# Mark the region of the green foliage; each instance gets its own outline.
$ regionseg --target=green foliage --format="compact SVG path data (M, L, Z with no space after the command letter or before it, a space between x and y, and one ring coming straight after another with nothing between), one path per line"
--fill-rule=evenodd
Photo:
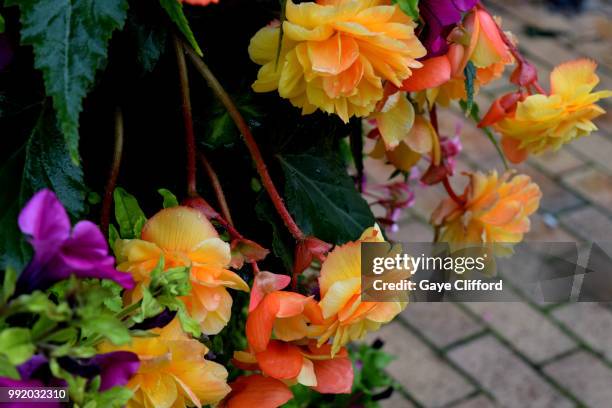
M164 8L171 20L175 23L177 27L183 34L193 49L202 57L203 54L197 42L186 17L184 13L182 4L177 0L160 0L160 5Z
M0 15L0 34L3 33L4 33L5 27L5 21L2 15Z
M266 193L261 193L258 198L255 208L256 215L261 221L266 222L272 227L272 249L275 255L282 261L283 265L288 272L291 272L293 268L293 250L288 243L290 243L292 239L290 235L284 227Z
M33 354L35 350L34 344L32 344L30 330L26 328L16 327L10 327L12 328L7 328L0 332L0 352L8 361L11 365L18 365L28 360Z
M143 74L149 73L155 68L165 49L168 41L168 37L167 32L159 21L149 21L148 16L141 17L141 15L132 12L128 17L127 24L126 24L130 31L132 41L134 42L134 47L136 54L136 58L141 68Z
M233 120L225 108L219 101L215 100L208 116L207 114L204 144L209 148L214 149L222 147L230 147L240 140L240 133ZM241 94L234 98L234 103L247 122L251 123L251 127L255 126L263 116L248 94Z
M146 217L140 207L136 198L120 187L117 187L113 194L115 205L115 217L119 226L120 236L125 239L136 238L140 238L141 229L146 221Z
M43 72L47 95L52 97L66 145L73 163L78 163L79 159L78 143L79 116L82 109L82 101L94 82L96 72L106 64L107 52L107 45L114 30L123 27L128 5L127 0L69 0L65 1L49 0L6 0L5 5L19 5L21 12L21 43L34 46L35 66Z
M418 6L419 0L392 0L392 4L398 4L400 8L403 12L417 22L419 19L419 10Z
M158 192L163 198L163 207L165 208L174 207L179 205L178 201L176 197L172 192L167 189L163 188L159 189L158 188Z
M375 219L368 205L355 188L353 180L347 175L344 165L332 157L317 156L313 154L281 155L280 160L285 176L285 198L290 211L294 215L297 222L306 234L313 235L328 242L338 244L357 239L365 229L374 225Z
M1 305L5 304L8 300L13 294L16 286L17 274L15 269L9 266L5 269L1 293L0 304Z
M474 95L475 91L474 87L474 83L476 76L477 71L472 61L468 61L466 66L464 70L465 80L465 86L467 98L466 101L466 106L465 110L470 113L474 104Z

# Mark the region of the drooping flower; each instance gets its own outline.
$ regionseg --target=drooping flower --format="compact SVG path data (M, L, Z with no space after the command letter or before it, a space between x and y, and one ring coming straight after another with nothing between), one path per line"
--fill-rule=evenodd
M528 96L521 101L514 98L515 105L511 109L505 108L506 115L492 126L502 135L502 146L509 159L517 163L525 159L528 153L536 154L549 150L555 150L574 139L588 135L597 128L592 120L606 112L595 103L603 98L612 97L612 90L592 92L600 81L595 72L596 63L586 58L561 64L550 74L551 95L537 94Z
M226 288L248 291L248 285L234 272L227 269L231 259L230 246L220 239L212 224L198 211L191 208L181 206L164 209L147 221L142 230L141 239L125 240L118 240L115 247L119 263L118 269L131 273L137 283L136 289L128 296L128 301L135 302L142 296L141 287L149 283L151 273L163 255L166 268L189 265L191 276L191 294L182 298L193 318L199 322L202 330L206 334L216 334L226 325L230 318L232 299Z
M280 96L289 99L294 106L301 108L304 115L319 109L330 114L336 114L346 123L351 116L363 117L374 111L376 104L383 96L383 81L388 81L399 87L402 81L410 76L413 69L422 66L416 59L424 56L426 51L414 34L415 23L395 5L390 5L385 0L321 0L296 4L289 0L286 4L286 19L283 24L283 38L281 50L277 53L280 31L280 26L268 26L261 29L251 40L249 51L252 60L262 66L253 87L256 92L267 92L278 90Z
M351 341L361 339L368 332L377 330L382 324L390 321L405 308L406 303L398 301L378 302L361 301L362 296L360 254L362 242L384 242L381 230L377 226L368 229L364 232L359 240L336 247L328 256L321 269L319 280L321 299L319 303L325 322L318 337L318 344L322 345L333 337L331 352L332 356L339 352L342 346Z
M420 36L427 51L427 57L433 57L445 54L448 49L447 37L455 26L462 20L462 14L473 8L476 4L478 0L421 0L418 5L421 16L425 23L424 28Z
M126 385L134 391L134 395L127 405L128 408L145 407L168 408L173 407L199 406L218 403L231 391L226 382L227 376L227 371L222 365L204 358L208 350L203 344L196 340L190 338L181 330L180 323L176 319L163 328L150 330L156 337L133 338L131 345L115 346L106 342L99 346L100 351L105 352L120 350L128 351L137 354L140 361L140 367L136 373Z
M521 241L530 228L529 216L537 210L542 195L538 186L526 175L515 175L510 171L499 177L495 170L487 174L479 172L466 174L469 178L469 182L460 198L461 204L451 198L444 199L432 214L432 224L441 229L439 241L447 242L451 245L451 249L458 248L466 244L513 244Z
M225 408L275 408L284 404L293 398L293 394L286 384L279 380L261 375L257 374L238 377L235 381L230 384L232 391L225 400L221 403L220 407Z
M66 211L57 197L52 191L46 189L40 191L33 196L20 213L18 220L19 228L27 237L34 250L33 258L18 278L16 293L28 293L37 289L44 289L58 281L66 279L73 274L81 278L96 278L113 280L128 290L134 286L133 278L128 274L117 271L114 267L115 259L108 254L108 247L105 239L99 228L93 223L89 221L79 221L71 231L70 220Z

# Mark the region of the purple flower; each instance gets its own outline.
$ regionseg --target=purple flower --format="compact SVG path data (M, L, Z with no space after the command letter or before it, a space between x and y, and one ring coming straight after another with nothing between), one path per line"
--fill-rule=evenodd
M469 11L477 4L478 0L420 0L419 5L420 14L426 24L420 36L422 41L428 52L426 57L429 58L445 54L448 50L447 37L455 26L462 20L462 13Z
M50 373L46 368L47 358L40 354L33 356L26 362L16 367L21 379L14 379L0 376L0 387L17 388L39 388L47 386L56 387L65 387L66 383L62 380L51 378ZM36 402L25 402L3 403L2 408L59 408L63 405L59 402L50 402L38 401Z
M134 282L130 274L118 271L114 267L114 258L108 254L108 247L105 239L99 228L93 223L89 221L79 221L71 231L70 221L64 207L52 191L46 189L40 191L33 196L20 213L18 223L22 232L28 236L28 240L34 249L34 257L19 277L17 284L17 293L28 293L37 289L44 289L56 282L67 278L72 274L82 278L97 278L113 280L125 288L130 289L134 287Z
M91 358L83 359L75 359L66 357L59 360L60 365L66 370L72 373L82 377L91 379L100 374L101 381L99 391L104 391L116 386L124 386L139 369L140 363L138 356L134 353L127 351L116 351L103 354L99 354Z

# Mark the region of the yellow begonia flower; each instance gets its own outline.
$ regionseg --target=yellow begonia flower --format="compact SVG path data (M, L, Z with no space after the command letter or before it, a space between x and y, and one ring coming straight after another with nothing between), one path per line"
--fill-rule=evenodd
M528 153L536 154L551 149L555 150L574 139L588 135L593 131L597 129L592 120L606 112L602 108L595 104L598 100L612 96L612 91L608 90L596 92L591 92L599 82L599 77L595 74L596 63L587 59L582 59L562 64L555 68L550 76L551 95L536 94L528 96L524 101L518 103L515 113L496 123L493 127L502 134L502 144L508 155L515 157L523 157Z
M364 117L374 111L376 104L383 96L383 81L387 80L399 87L404 79L411 75L411 69L421 67L421 63L415 60L427 54L425 49L414 34L415 23L396 6L384 0L321 0L296 4L289 0L286 4L286 19L283 23L283 39L280 53L277 49L281 27L270 25L261 29L250 41L249 53L253 61L261 66L253 88L257 93L278 90L280 96L289 99L294 106L301 108L304 115L319 109L330 114L337 114L345 123L353 116Z
M225 287L248 292L249 287L237 274L227 269L231 259L230 246L219 238L212 224L197 210L181 206L164 209L147 221L142 230L141 239L118 240L115 246L119 270L130 272L137 283L137 287L126 295L126 303L132 303L142 298L142 285L148 285L150 281L150 274L163 255L166 268L190 266L191 294L181 298L186 305L192 317L199 322L202 330L206 334L216 334L228 323L231 313L232 299Z
M448 242L453 250L461 247L465 244L512 244L520 242L524 234L530 230L529 216L537 210L542 195L539 187L527 175L519 175L513 176L513 172L507 172L500 178L495 170L488 174L479 172L467 174L469 182L460 198L464 202L460 204L451 197L443 200L432 215L432 224L441 228L439 241Z
M318 338L318 344L322 345L333 337L331 352L333 356L348 342L363 338L369 332L378 330L383 323L388 323L406 307L407 303L398 301L380 302L365 302L361 300L361 242L384 242L380 229L376 226L366 230L358 241L352 242L336 247L328 256L322 266L319 279L319 284L321 297L320 306L325 322L321 330L322 334Z
M99 345L99 351L106 353L111 351L124 350L137 354L140 360L140 368L126 385L135 393L127 405L127 408L154 407L159 408L180 408L188 406L199 406L217 403L227 395L231 390L226 381L228 373L222 365L204 358L208 349L197 340L189 338L181 329L179 322L175 319L165 327L150 330L157 337L132 338L132 345L116 346L106 343Z

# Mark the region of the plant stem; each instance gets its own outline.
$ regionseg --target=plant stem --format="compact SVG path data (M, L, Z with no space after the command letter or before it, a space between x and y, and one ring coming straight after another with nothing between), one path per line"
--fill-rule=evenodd
M193 127L192 110L190 96L190 92L186 62L181 40L174 34L173 40L176 56L180 85L182 104L182 109L185 131L187 154L187 191L189 197L197 197L196 180L196 149L195 136Z
M120 107L117 107L115 111L114 118L115 123L114 130L114 152L112 165L110 173L105 189L102 206L101 217L101 228L106 237L108 237L108 231L110 220L110 215L113 196L120 168L122 157L124 137L123 115Z
M449 196L460 206L464 206L464 200L458 196L452 188L449 181L448 177L445 177L442 181L444 187Z
M221 210L222 215L229 225L233 225L233 221L231 215L224 192L216 172L210 163L207 159L203 152L199 151L199 158L202 165L206 171L211 183L213 188L219 205Z
M300 241L305 238L304 234L295 222L287 209L270 176L258 146L252 134L248 125L233 102L230 97L214 75L203 61L191 47L183 43L183 46L192 62L198 71L204 78L217 97L225 107L242 135L253 160L264 187L270 197L273 204L279 215L290 232L296 240Z

